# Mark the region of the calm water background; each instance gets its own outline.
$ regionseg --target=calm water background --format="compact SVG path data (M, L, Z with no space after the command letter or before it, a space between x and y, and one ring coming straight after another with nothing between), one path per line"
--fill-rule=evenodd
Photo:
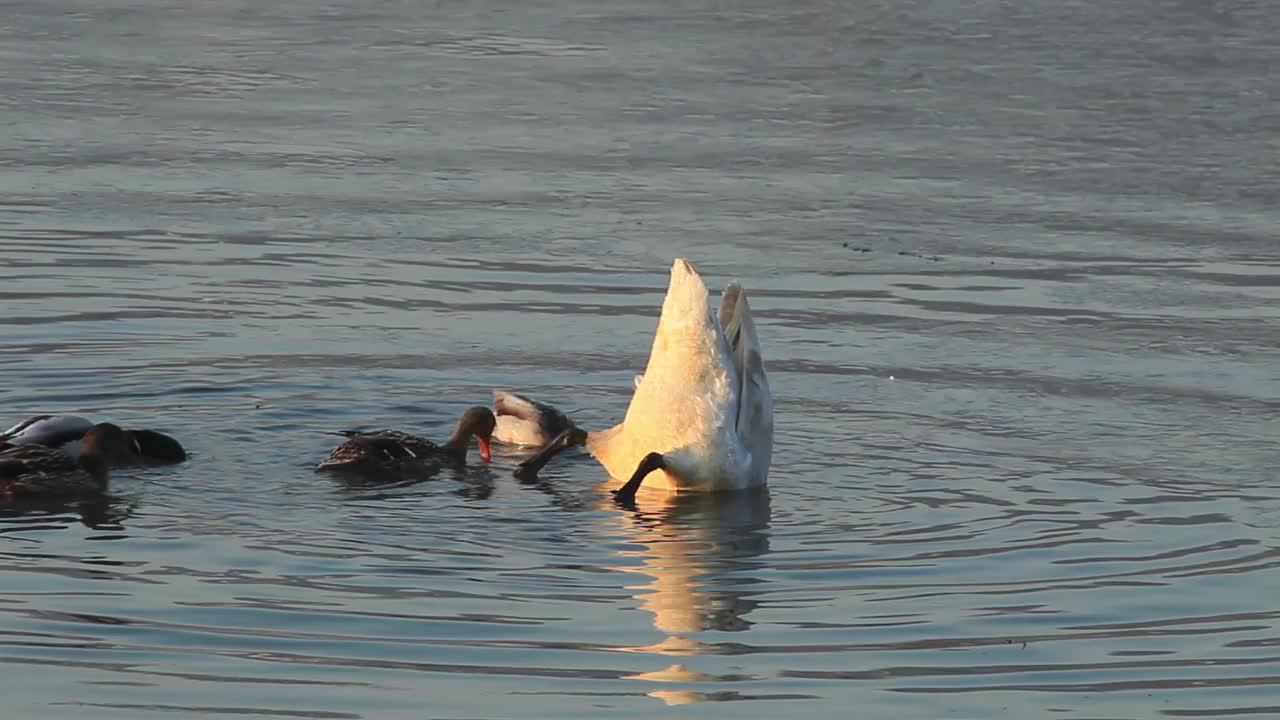
M106 502L0 512L0 684L7 718L560 718L601 716L955 718L1280 716L1280 329L1279 12L1259 2L756 2L308 3L4 2L0 40L0 422L54 409L172 431L193 451L186 466L118 473ZM738 276L752 290L777 403L776 458L767 495L643 502L638 513L610 508L600 467L580 456L560 460L534 485L510 477L516 454L414 485L349 487L309 469L335 442L324 430L385 425L443 438L461 410L508 386L556 403L593 428L620 418L645 359L672 256L687 255L715 288Z

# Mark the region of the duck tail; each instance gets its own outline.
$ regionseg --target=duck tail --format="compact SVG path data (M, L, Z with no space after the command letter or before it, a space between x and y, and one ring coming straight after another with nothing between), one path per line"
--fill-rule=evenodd
M536 421L541 413L536 403L527 398L512 392L494 389L493 394L493 408L496 415L503 416L511 416L528 421Z

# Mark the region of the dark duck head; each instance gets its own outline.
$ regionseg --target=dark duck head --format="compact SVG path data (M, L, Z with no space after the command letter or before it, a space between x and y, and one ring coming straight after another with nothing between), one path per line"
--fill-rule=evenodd
M442 447L448 454L464 461L472 435L477 439L481 459L488 462L491 458L490 443L496 424L496 418L489 408L482 406L474 406L466 411L460 418L451 436Z

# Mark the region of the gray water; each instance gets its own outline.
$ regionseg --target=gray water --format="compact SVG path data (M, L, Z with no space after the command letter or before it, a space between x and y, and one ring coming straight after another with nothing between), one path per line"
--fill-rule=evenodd
M0 510L0 680L5 718L580 718L609 717L1115 718L1280 716L1280 251L1280 103L1280 13L1265 2L800 2L272 3L28 0L3 4L0 62L0 423L50 410L174 432L193 454L184 466L117 473L105 501ZM634 513L610 505L604 471L583 455L560 458L533 484L512 478L518 452L418 483L353 486L310 471L344 427L397 427L441 439L461 411L503 386L558 404L591 428L617 421L645 360L672 257L688 256L714 289L737 277L750 289L776 399L777 442L767 494L642 501Z

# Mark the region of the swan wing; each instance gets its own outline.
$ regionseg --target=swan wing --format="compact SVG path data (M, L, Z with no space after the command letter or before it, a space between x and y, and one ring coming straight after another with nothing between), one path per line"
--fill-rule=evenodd
M729 284L722 296L718 316L738 378L738 403L735 429L739 436L753 454L762 449L771 453L773 425L771 393L761 353L757 331L751 313L745 289L736 281Z

